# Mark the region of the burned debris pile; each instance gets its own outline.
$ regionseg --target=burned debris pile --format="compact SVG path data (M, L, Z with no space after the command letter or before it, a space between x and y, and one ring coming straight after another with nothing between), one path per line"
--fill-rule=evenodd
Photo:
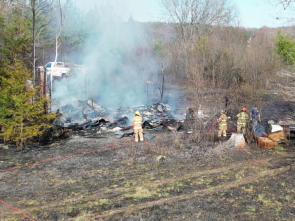
M178 119L174 116L172 108L168 104L158 103L147 106L144 105L136 107L116 108L105 108L90 100L86 101L78 101L72 105L68 105L60 106L58 110L62 115L59 122L59 125L64 128L71 129L73 132L83 136L92 137L99 137L111 133L115 134L117 138L120 138L133 135L132 119L135 111L138 110L141 112L143 120L143 128L158 131L166 130L177 131L181 129L183 125L183 119ZM153 139L155 135L145 133L145 137L148 139Z
M262 111L262 115L263 121L265 121L272 120L281 125L295 125L295 104L291 102L280 101L278 102L274 102L264 107Z

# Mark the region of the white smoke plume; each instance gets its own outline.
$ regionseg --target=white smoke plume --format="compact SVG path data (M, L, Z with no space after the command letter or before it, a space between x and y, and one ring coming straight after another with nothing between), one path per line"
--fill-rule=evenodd
M123 1L116 0L112 1L103 1L88 0L84 1L76 1L76 9L80 8L81 17L85 16L83 21L88 33L86 43L83 51L79 52L79 57L82 57L82 64L85 68L85 71L77 71L73 76L54 82L53 98L53 102L59 106L69 104L74 105L80 100L84 100L93 99L94 102L105 107L127 107L147 104L151 102L151 96L147 92L147 83L153 80L159 72L159 65L153 54L153 44L150 38L145 31L143 23L134 22L132 19L128 21L124 20L128 11ZM154 88L149 88L150 94Z

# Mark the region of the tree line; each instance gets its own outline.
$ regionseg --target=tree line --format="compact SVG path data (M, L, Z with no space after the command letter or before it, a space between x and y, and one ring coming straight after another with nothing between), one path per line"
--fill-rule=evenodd
M191 91L193 97L192 102L197 111L201 103L208 103L208 99L212 99L212 110L216 112L225 108L224 103L224 97L229 99L233 109L237 109L250 103L262 106L264 101L264 96L271 87L271 82L275 77L278 70L284 65L294 64L294 36L284 33L285 28L274 28L246 29L238 25L238 17L229 0L162 0L164 8L166 10L170 24L174 26L173 38L162 42L164 61L167 63L165 72L182 83L184 82ZM282 4L287 7L294 2L290 0L275 2L275 3ZM207 97L208 93L213 96Z

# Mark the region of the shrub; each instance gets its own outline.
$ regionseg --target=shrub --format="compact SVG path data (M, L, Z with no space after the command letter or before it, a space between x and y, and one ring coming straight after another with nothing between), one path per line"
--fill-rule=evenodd
M276 43L276 51L281 58L282 58L285 63L291 65L295 64L295 41L291 40L291 39L289 36L285 35L280 32L278 32L278 35Z

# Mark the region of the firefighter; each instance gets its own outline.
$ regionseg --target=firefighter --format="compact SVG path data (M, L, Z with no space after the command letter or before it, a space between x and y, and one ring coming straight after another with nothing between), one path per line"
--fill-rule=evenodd
M133 126L135 142L138 142L138 138L139 136L141 142L142 141L144 140L143 134L142 123L142 116L141 118L140 113L141 112L137 111L135 112L135 116L132 121L133 122Z
M244 106L241 110L241 111L237 116L238 120L237 121L237 133L241 133L245 134L246 130L246 126L249 119L249 117L247 113L246 112L247 110Z
M258 109L256 105L252 108L252 109L250 113L250 118L254 128L257 126L258 122L260 123L261 121L261 113Z
M225 114L225 110L224 112L222 109L221 114L218 120L219 128L218 133L218 137L221 138L221 136L226 137L227 135L227 115Z

